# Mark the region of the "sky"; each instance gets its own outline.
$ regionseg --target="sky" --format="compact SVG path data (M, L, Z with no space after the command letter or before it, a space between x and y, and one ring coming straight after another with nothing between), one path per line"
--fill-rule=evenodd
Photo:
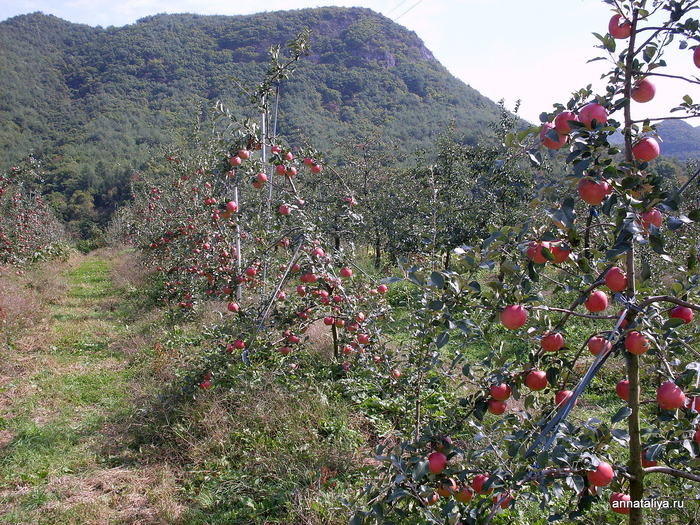
M566 102L571 92L592 83L600 88L603 84L599 79L605 67L603 61L586 64L587 60L600 54L593 32L605 34L612 10L600 0L350 0L261 0L246 3L227 0L0 0L0 21L15 15L41 11L74 22L104 27L130 24L143 17L160 13L185 13L235 15L283 9L327 6L362 6L378 11L417 33L438 60L454 75L494 101L504 99L507 107L512 109L516 101L521 100L520 115L534 123L542 111L551 111L553 102ZM700 100L700 89L695 85L664 79L656 79L657 94L654 100L635 108L635 118L668 116L668 109L677 105L685 94ZM667 62L677 65L666 72L680 74L698 74L692 62L692 51L675 49L667 55Z

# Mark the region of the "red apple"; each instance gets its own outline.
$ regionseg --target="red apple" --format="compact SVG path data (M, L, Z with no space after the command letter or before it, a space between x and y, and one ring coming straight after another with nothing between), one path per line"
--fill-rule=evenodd
M326 326L330 326L334 324L335 321L333 317L327 316L328 317L324 317L323 321Z
M613 480L615 475L612 466L606 462L601 461L598 465L595 471L588 471L587 476L589 483L594 486L606 486Z
M392 369L390 373L392 378L395 379L396 379L400 378L401 374L401 372L397 369Z
M238 156L233 156L229 158L229 164L232 166L237 167L235 166L240 166L242 162L242 159Z
M564 345L564 339L561 333L555 332L551 333L548 333L543 336L540 341L540 345L542 349L546 351L553 352L560 350Z
M441 481L437 489L437 493L444 498L448 498L457 492L458 488L455 480L451 478L448 478Z
M472 481L471 486L473 490L476 494L487 494L491 493L493 489L488 489L488 491L484 491L483 487L489 479L489 474L478 474Z
M226 203L226 207L227 211L232 212L237 212L238 210L238 204L234 201L230 201Z
M604 106L594 102L583 106L579 112L579 119L581 123L583 123L586 128L593 129L593 120L597 124L595 125L606 124L608 116L607 111Z
M240 149L238 152L238 157L239 157L244 160L246 160L250 158L250 153L248 150L244 149Z
M319 164L315 164L311 166L310 171L315 174L321 173L323 169L323 166Z
M685 395L681 389L673 381L665 381L657 390L657 402L660 408L667 410L674 410L683 407L686 401Z
M571 250L567 248L561 243L556 243L558 244L553 244L550 250L552 253L554 260L553 259L554 264L560 264L568 260Z
M539 391L544 389L548 384L546 372L539 370L531 370L527 375L524 382L526 386L532 390Z
M630 514L630 508L629 503L631 499L629 495L617 492L611 495L609 501L611 509L615 512L621 514Z
M521 305L509 305L500 314L500 320L503 326L509 329L514 330L519 328L524 325L527 320L528 316L527 310Z
M625 338L625 346L626 350L633 354L637 355L641 355L647 352L649 348L649 341L644 335L637 331L632 331L627 334Z
M584 305L589 312L594 313L604 311L608 306L608 298L604 291L597 290L592 292L586 300Z
M693 436L693 439L696 443L700 444L700 426L696 427L696 430Z
M600 205L611 192L612 190L607 181L598 181L588 178L584 178L580 180L577 188L579 196L587 203L591 205Z
M387 293L388 291L388 286L384 284L380 284L376 289L378 293L383 294Z
M618 396L623 400L628 401L629 399L630 386L628 380L620 380L616 385L616 392Z
M264 173L258 173L256 176L256 182L262 184L266 182L267 182L268 178L266 174Z
M287 346L283 346L278 349L279 353L280 353L283 355L288 355L292 352L292 348Z
M447 458L444 453L438 452L432 452L428 457L429 467L429 471L434 474L440 474L445 468L447 464Z
M697 412L700 412L700 396L693 396L695 397L688 398L686 403L686 407L691 410L693 410Z
M653 99L655 94L655 88L654 84L647 79L643 78L636 82L632 88L631 95L632 99L640 103L645 103Z
M580 122L578 118L573 112L569 111L564 111L556 116L554 120L554 126L557 132L561 135L567 135L571 133L572 129L570 125L570 121Z
M588 341L587 345L590 352L594 355L599 355L601 351L607 351L611 348L611 343L606 339L602 337L598 336L592 336Z
M624 271L618 267L613 267L606 272L605 279L605 283L608 288L613 292L621 292L627 289L628 283L627 277Z
M658 462L653 460L649 460L645 459L645 456L646 450L643 450L641 454L641 463L643 468L647 468L649 467L656 466Z
M570 399L573 395L573 391L569 390L560 390L555 395L555 406L560 406ZM578 400L574 403L576 404Z
M492 385L489 391L492 398L499 401L504 401L508 399L511 395L511 390L510 386L504 383L500 383L502 384Z
M541 242L536 241L532 241L529 245L526 253L528 258L537 264L543 264L547 262L547 260L542 252L542 248L550 249L550 243L545 241Z
M700 46L699 46L694 49L693 56L694 63L696 67L700 68Z
M658 228L662 227L663 220L663 216L660 210L656 208L651 209L640 214L641 222L642 227L646 230L648 230L649 226L652 225Z
M494 506L500 502L500 507L505 510L512 502L513 498L508 492L504 493L497 494L492 497L492 502Z
M233 347L236 349L241 350L245 348L245 342L242 340L238 339L233 342Z
M454 494L455 499L461 503L467 504L473 499L474 493L473 489L467 485L460 487L459 491Z
M353 270L347 267L344 267L340 269L340 275L345 278L348 278L352 276L353 274Z
M548 148L557 150L566 144L568 139L567 135L560 135L555 129L555 124L547 122L542 125L541 130L539 136L540 140L544 146ZM554 134L557 136L557 140L554 140L547 135L548 130L554 130Z
M683 320L685 324L691 323L694 318L694 314L693 310L687 307L681 306L680 305L675 307L670 311L669 316L671 318L675 318Z
M279 206L278 211L281 215L289 215L291 212L291 208L289 205L283 204Z
M657 141L651 137L643 138L633 145L632 150L633 156L638 160L644 162L648 162L659 156L660 152L660 147Z
M235 312L233 313L239 312L240 308L238 304L234 302L230 302L232 303L228 303L227 309L231 312Z
M622 17L619 13L610 18L608 30L611 36L616 39L624 39L628 38L631 34L631 29L632 27L629 21L625 20L620 24Z
M488 402L488 411L493 414L499 415L503 414L506 410L507 406L507 402L502 400L490 399Z

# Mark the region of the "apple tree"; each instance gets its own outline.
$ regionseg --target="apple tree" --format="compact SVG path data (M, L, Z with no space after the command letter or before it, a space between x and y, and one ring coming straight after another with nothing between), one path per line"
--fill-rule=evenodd
M612 523L624 514L630 524L643 524L650 497L661 503L655 512L666 522L692 522L694 509L662 507L664 502L684 501L700 481L700 329L694 318L700 310L697 201L685 197L697 183L700 171L691 171L680 187L669 184L653 166L662 149L654 123L663 119L634 118L655 95L655 79L669 76L692 87L700 83L695 73L700 66L700 35L696 1L609 0L613 13L606 33L595 34L609 66L604 92L595 95L589 87L574 93L570 100L541 115L542 125L510 136L506 141L537 166L545 149L559 151L568 167L557 180L544 183L538 193L548 219L541 223L494 228L486 238L455 249L450 271L427 265L406 268L406 278L415 284L419 298L412 315L416 349L424 352L417 374L444 376L459 394L460 403L431 412L420 410L420 395L416 396L414 427L403 439L378 445L379 475L362 490L366 509L355 512L350 523L471 523L547 521ZM672 119L700 116L700 106L686 95L672 111ZM665 74L666 55L673 46L688 75ZM612 411L598 404L604 394L616 400ZM619 131L623 144L613 141Z

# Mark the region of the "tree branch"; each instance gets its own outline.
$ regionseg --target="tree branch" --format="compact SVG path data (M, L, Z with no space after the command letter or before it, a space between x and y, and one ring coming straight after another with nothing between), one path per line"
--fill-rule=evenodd
M643 469L645 474L656 473L661 473L669 475L674 477L687 479L695 482L700 483L700 475L690 473L669 467L663 466L654 466L652 467L648 467Z

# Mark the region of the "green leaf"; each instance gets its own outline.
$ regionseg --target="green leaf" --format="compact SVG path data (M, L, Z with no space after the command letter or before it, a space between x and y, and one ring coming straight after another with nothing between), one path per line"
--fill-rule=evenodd
M627 418L632 412L631 408L630 407L625 405L618 410L616 414L611 417L611 421L612 423L616 423L622 420Z
M445 331L440 334L436 339L436 347L441 348L447 344L449 340L450 336L449 337L449 332Z
M444 277L441 273L437 272L433 271L430 276L430 280L432 285L438 288L443 288L445 283Z

